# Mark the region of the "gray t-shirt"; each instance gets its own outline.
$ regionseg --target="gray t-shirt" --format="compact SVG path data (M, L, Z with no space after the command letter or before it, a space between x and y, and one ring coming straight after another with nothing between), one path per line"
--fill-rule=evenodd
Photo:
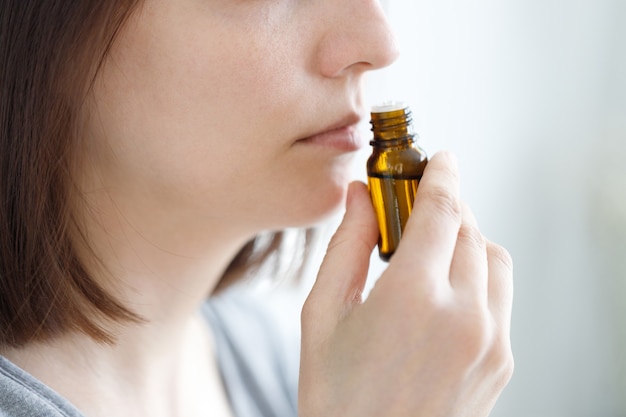
M237 289L213 298L204 305L202 310L214 334L217 356L225 388L236 417L297 417L297 398L298 356L297 335L286 334L279 329L271 310L267 308L261 300ZM74 406L51 389L0 355L0 417L84 417Z

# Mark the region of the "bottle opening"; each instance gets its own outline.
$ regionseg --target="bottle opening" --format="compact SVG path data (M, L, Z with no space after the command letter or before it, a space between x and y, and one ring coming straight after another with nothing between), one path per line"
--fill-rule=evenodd
M384 113L398 111L406 109L408 107L407 104L401 101L386 101L380 104L372 106L371 113Z

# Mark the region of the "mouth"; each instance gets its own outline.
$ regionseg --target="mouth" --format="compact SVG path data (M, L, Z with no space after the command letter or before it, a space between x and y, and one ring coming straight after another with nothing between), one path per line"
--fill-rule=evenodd
M353 152L358 150L363 147L365 143L362 137L359 133L358 125L362 118L357 113L352 113L327 126L312 134L297 140L295 144L318 146L332 149L344 152Z

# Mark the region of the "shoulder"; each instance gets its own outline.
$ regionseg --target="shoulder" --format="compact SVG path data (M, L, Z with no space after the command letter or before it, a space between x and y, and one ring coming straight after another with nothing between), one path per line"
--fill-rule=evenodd
M249 291L244 287L235 289L211 299L206 305L204 311L213 331L217 353L226 388L238 416L252 415L265 417L278 416L297 416L297 388L299 361L299 309L297 297L287 291L280 290L268 292Z
M73 406L46 386L0 355L0 417L82 417Z

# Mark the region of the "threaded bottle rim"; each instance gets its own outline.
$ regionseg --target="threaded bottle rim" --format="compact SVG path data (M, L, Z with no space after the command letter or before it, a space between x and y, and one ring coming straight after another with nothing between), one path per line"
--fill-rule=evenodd
M373 128L382 128L386 130L401 125L411 125L412 121L412 113L409 106L401 102L388 102L377 106L372 107L370 123L371 123Z
M413 142L415 135L412 125L412 114L409 106L402 102L385 102L379 105L372 107L371 118L370 122L374 133L374 142L377 144L371 142L372 146L394 146L409 142ZM383 145L382 142L387 142Z

